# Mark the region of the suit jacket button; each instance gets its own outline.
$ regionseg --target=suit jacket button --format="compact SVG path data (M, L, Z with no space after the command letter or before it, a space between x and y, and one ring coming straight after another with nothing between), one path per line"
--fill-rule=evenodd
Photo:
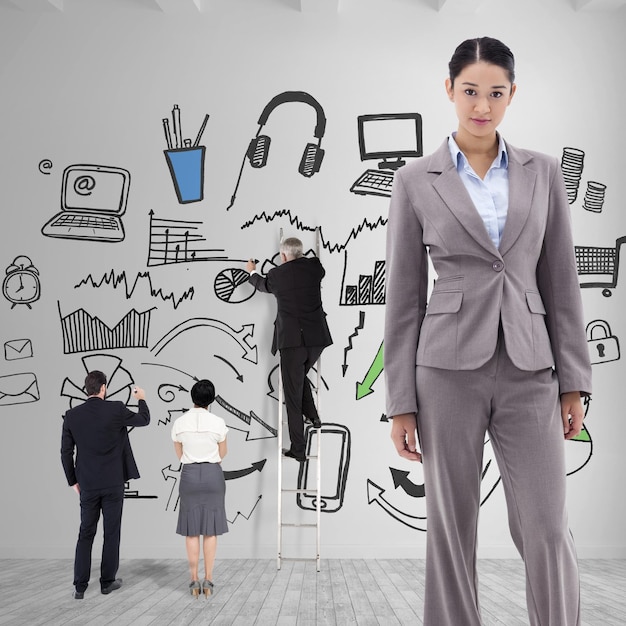
M492 263L492 269L497 272L501 272L504 268L504 264L501 260L497 260Z

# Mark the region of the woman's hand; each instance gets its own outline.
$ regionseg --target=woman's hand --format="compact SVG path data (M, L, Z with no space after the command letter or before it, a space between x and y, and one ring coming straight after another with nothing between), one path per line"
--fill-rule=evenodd
M561 410L565 439L571 439L575 437L581 432L584 418L584 409L582 403L580 393L577 391L564 393L560 396Z
M416 424L416 416L412 413L393 416L392 421L391 437L398 454L402 457L408 460L421 462L422 458L421 453L417 451Z

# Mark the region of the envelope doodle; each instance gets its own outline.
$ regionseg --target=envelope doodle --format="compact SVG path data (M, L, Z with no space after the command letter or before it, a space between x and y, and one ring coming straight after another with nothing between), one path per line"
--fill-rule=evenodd
M31 339L13 339L15 340L10 340L4 343L4 347L5 359L8 361L16 360L33 357L33 351Z
M22 373L0 376L0 406L6 406L10 405L34 402L40 399L38 385L36 376L32 373Z

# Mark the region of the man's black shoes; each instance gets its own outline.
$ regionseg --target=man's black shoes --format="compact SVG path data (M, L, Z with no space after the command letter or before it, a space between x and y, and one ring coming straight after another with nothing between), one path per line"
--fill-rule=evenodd
M79 600L85 599L84 598L84 591L79 591L75 590L73 593L73 598Z
M296 460L301 463L306 461L306 457L303 455L305 454L299 455L295 453L290 449L283 449L283 455L286 457L292 458Z
M122 580L121 578L113 581L113 582L106 586L101 588L101 592L106 595L118 589L122 586Z

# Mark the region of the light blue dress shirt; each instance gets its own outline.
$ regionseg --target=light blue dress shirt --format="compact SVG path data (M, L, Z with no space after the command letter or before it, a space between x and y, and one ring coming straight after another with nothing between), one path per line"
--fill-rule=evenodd
M455 140L456 133L452 133L448 141L449 150L458 173L485 225L487 231L496 248L499 248L500 242L508 211L509 186L508 173L508 157L505 142L498 133L499 145L498 153L483 180L476 174L463 153L459 148Z

